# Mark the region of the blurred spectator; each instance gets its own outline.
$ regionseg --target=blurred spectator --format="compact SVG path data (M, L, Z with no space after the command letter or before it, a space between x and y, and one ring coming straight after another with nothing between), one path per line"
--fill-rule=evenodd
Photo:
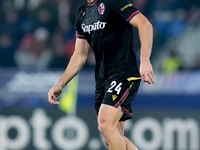
M22 35L21 34L19 24L19 15L17 11L15 11L11 10L13 11L9 11L5 13L5 19L4 17L3 21L0 22L0 34L4 34L5 33L10 35L11 37L12 38L17 41L21 38Z
M74 45L75 41L75 38L71 38L73 39L69 39L66 43L66 47L67 51L66 50L66 55L68 58L72 58L71 57L73 53L75 48L75 43Z
M27 71L43 71L49 68L49 65L52 58L52 53L48 46L48 44L49 32L44 28L38 28L34 33L34 35L25 36L23 40L21 42L19 50L17 51L15 59L19 68L24 70Z
M57 5L54 0L41 0L38 6L33 12L35 29L39 27L43 27L47 29L48 29L49 32L52 33L56 30L57 24L58 23L57 16L58 18L57 13L58 15L57 9Z
M58 19L59 27L64 31L68 31L72 29L73 28L71 23L69 19L70 13L70 0L57 0L58 2Z
M14 54L17 48L17 47L12 40L9 34L1 34L0 37L0 67L15 67L16 65L14 59Z
M183 9L179 9L174 12L170 11L171 10L161 11L157 11L154 13L154 17L155 19L153 24L156 30L162 34L164 39L165 40L171 37L180 35L181 34L185 31L186 27L186 22L185 17L186 19L185 11Z
M171 37L178 36L185 32L187 24L186 23L185 17L186 19L186 14L184 10L183 9L179 9L174 12L174 17L171 21L168 28L168 36Z
M187 15L187 21L189 25L195 27L193 26L198 26L200 23L200 8L196 6L194 6L190 8Z
M67 65L69 58L67 57L66 46L65 44L63 32L61 30L57 30L54 34L52 39L52 43L53 51L54 52L52 60L50 66L52 68L65 68Z
M180 70L181 68L181 61L175 50L171 49L168 54L169 55L165 57L162 62L162 71L165 73L174 73Z

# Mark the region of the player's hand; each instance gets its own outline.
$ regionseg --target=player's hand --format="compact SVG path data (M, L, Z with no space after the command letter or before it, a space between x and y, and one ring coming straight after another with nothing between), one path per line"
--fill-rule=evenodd
M48 93L48 97L49 103L54 104L52 105L57 105L61 104L57 101L57 97L62 93L62 88L60 87L55 86L53 87L52 87Z
M149 60L147 60L142 62L141 61L140 68L140 74L142 78L143 81L148 83L149 84L153 83L151 84L155 85L155 79L152 66Z

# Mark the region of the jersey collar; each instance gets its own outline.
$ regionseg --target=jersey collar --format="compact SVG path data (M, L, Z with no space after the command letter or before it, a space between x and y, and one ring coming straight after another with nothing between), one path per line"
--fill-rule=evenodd
M90 6L94 5L97 1L98 0L94 0L94 1L90 3L88 2L87 2L89 6Z

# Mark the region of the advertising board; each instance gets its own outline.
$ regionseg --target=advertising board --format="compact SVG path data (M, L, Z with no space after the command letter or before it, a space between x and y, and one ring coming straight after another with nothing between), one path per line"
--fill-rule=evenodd
M39 108L34 110L26 109L8 109L0 111L0 149L3 150L65 150L103 150L107 149L97 128L96 118L93 109L79 108L76 116L68 115L57 109L47 109ZM134 118L126 123L125 131L125 135L131 139L136 144L140 150L200 150L200 124L199 111L189 111L186 113L182 110L163 110L141 109L134 109Z

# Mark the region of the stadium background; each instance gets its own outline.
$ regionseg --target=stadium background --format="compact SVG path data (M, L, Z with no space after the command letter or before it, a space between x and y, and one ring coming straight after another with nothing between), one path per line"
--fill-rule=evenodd
M97 129L96 118L93 107L94 95L94 58L92 52L90 51L85 67L71 83L65 88L63 93L60 98L61 103L60 107L48 105L47 94L50 88L57 83L69 60L74 48L75 34L74 24L76 11L85 0L0 0L0 150L102 150L106 149L102 139ZM149 85L142 83L138 95L133 104L134 117L131 121L127 122L125 133L141 150L200 150L200 76L200 0L134 0L133 3L150 21L154 28L154 42L152 55L151 59L153 64L156 77L156 86ZM136 33L135 44L135 50L139 53L139 44L137 35Z

